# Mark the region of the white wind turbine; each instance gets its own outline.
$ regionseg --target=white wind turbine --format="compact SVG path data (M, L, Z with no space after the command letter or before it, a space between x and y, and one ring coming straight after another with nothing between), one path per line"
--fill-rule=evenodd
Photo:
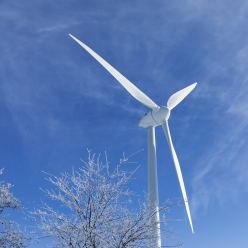
M114 68L102 58L87 46L76 38L70 34L68 34L88 52L119 81L128 92L135 98L150 109L139 122L139 127L146 128L148 129L148 200L153 208L157 210L159 205L158 193L157 172L156 150L155 135L155 127L162 125L163 129L165 133L175 167L177 174L183 197L188 217L193 234L194 233L188 201L181 171L179 163L172 141L168 124L168 120L170 115L171 110L183 100L195 87L198 83L195 83L177 92L170 97L167 103L167 106L159 106L121 74ZM156 224L156 230L154 230L154 235L156 238L151 241L150 245L153 247L161 247L160 232L159 215L159 211L154 217L153 220Z

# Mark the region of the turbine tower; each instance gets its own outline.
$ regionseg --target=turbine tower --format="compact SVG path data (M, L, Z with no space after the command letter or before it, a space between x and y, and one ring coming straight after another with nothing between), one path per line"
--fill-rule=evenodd
M179 162L173 145L168 124L168 119L169 119L171 110L181 102L195 87L198 83L195 83L177 92L170 97L167 103L167 106L159 106L121 74L102 58L86 45L70 34L69 35L89 53L118 80L129 93L140 102L150 109L139 122L139 127L148 129L148 199L150 210L156 210L156 214L151 221L155 224L156 227L150 238L150 247L161 247L159 212L159 202L158 193L157 172L156 150L155 131L155 127L162 125L169 147L175 167L179 182L185 205L192 232L194 233L188 201Z

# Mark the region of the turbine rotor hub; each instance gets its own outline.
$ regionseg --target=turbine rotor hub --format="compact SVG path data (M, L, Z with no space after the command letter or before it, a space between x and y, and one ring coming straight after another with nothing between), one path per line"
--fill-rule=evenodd
M147 128L153 126L157 126L161 125L164 121L169 119L170 114L170 110L166 107L165 106L161 106L158 111L150 110L148 111L140 121L139 123L139 127L143 128Z

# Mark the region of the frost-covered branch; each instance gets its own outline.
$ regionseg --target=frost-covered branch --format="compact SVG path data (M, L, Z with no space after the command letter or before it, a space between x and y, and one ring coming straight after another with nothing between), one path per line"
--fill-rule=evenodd
M21 207L20 201L16 198L13 195L10 191L11 187L13 187L9 182L6 186L3 182L0 182L0 236L0 247L4 248L8 248L12 247L21 248L26 247L30 245L32 240L31 235L27 234L26 230L22 231L19 224L18 224L14 221L9 221L7 220L7 216L3 216L2 214L5 209L20 210L24 209L22 205ZM2 174L3 170L4 169L0 169L0 174Z
M14 197L12 193L10 193L10 188L13 187L9 182L6 186L3 182L0 182L0 215L3 211L3 210L7 208L15 210L15 209L19 210L22 209L22 208L18 199ZM4 169L4 168L0 170L0 174L2 174Z
M156 225L152 219L155 213L148 206L148 202L140 203L138 210L131 210L132 198L136 195L126 187L130 181L137 168L130 172L122 169L124 163L128 162L129 157L124 157L111 173L106 155L106 163L102 164L99 157L91 156L89 150L89 157L87 162L83 161L84 165L77 173L73 169L71 174L65 172L59 177L48 174L46 179L53 185L55 189L49 190L43 190L50 199L60 203L61 207L59 211L44 202L41 209L36 209L31 212L31 218L43 232L47 236L53 237L53 247L84 247L91 248L100 247L113 248L140 247L148 247L148 242L149 238L157 238L150 235L155 235L153 231ZM164 217L160 222L162 235L161 238L170 238L169 236L172 231L164 225L168 222ZM173 204L168 201L157 211L167 211Z

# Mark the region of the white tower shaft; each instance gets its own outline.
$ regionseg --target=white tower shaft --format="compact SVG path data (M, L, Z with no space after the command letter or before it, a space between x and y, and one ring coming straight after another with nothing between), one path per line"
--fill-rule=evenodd
M160 248L161 246L160 228L159 213L159 203L158 192L157 171L156 149L155 132L155 127L149 127L148 130L148 195L149 207L152 212L155 210L156 214L152 217L151 222L155 224L154 229L151 235L150 240L149 247L156 248Z

